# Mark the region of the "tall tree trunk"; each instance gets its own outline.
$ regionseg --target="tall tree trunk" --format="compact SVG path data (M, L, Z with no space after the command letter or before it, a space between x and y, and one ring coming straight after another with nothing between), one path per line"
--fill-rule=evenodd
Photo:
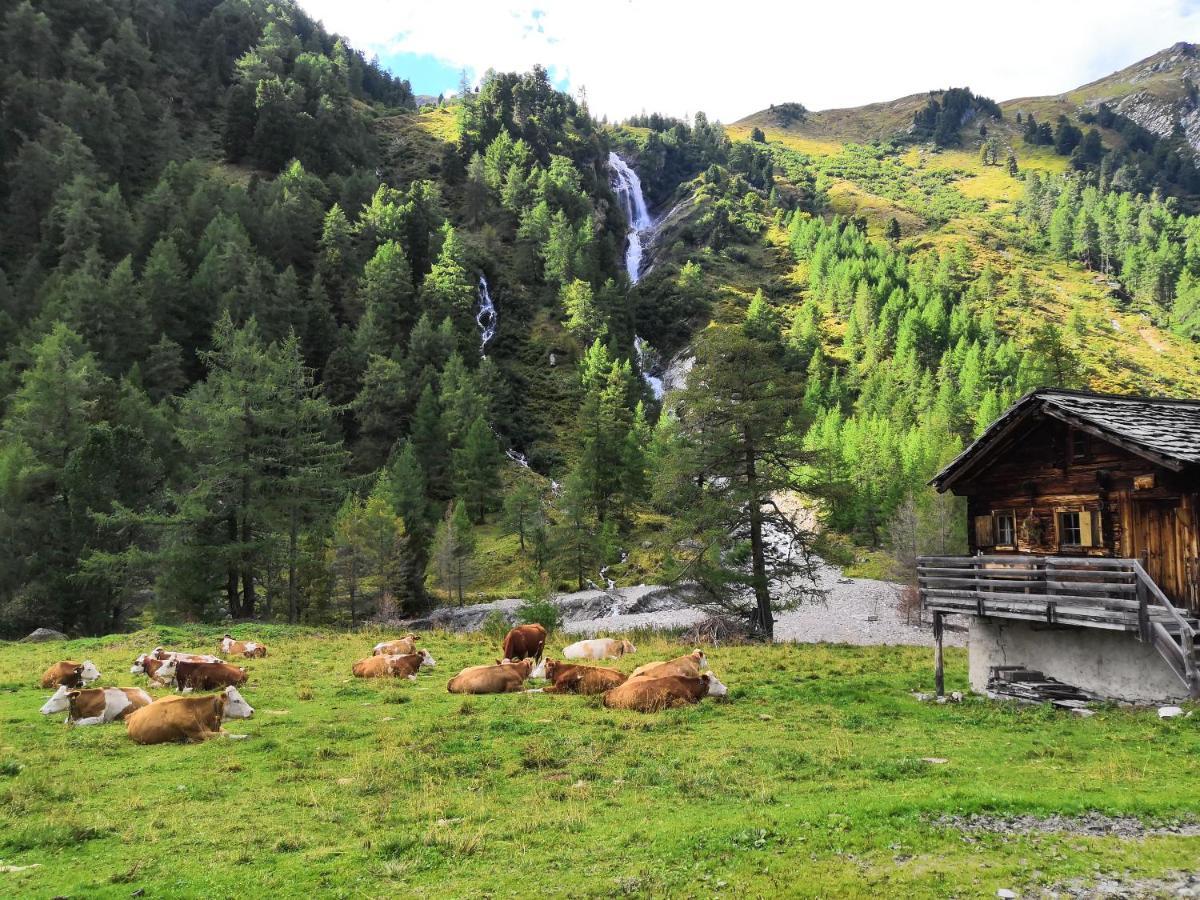
M296 589L296 581L298 546L298 514L294 507L291 511L289 527L288 572L287 590L288 616L289 623L296 624L298 620L298 601Z
M762 528L762 499L759 495L754 444L748 430L743 431L745 443L745 472L750 520L750 533L752 556L752 584L757 604L757 608L752 624L755 630L769 640L773 639L773 619L766 567Z
M241 613L238 589L238 570L235 564L231 563L227 568L226 585L227 603L231 619L239 619ZM231 514L227 520L229 543L235 544L238 536L236 518Z

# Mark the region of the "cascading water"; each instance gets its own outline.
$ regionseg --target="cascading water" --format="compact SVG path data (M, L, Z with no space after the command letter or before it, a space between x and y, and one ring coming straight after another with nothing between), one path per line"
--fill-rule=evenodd
M625 255L625 262L630 282L636 284L640 278L645 245L653 235L655 223L648 210L637 173L616 152L609 152L609 166L612 174L611 185L625 212L629 227ZM655 399L661 400L664 394L664 386L662 378L652 374L656 364L652 351L640 336L635 336L635 353L643 379L650 388Z
M494 303L491 297L488 283L485 276L481 274L479 280L479 309L476 317L476 321L480 331L481 339L481 353L485 351L487 344L494 338L498 324L498 314Z
M661 400L666 392L663 378L652 374L657 365L655 355L647 343L639 336L635 335L635 350L638 366L644 380L651 390L656 400Z
M641 266L644 248L643 241L644 233L652 230L655 224L649 213L642 191L640 179L635 171L615 152L610 152L609 165L612 176L612 187L625 212L629 227L628 240L625 257L626 267L631 283L637 283L641 274Z

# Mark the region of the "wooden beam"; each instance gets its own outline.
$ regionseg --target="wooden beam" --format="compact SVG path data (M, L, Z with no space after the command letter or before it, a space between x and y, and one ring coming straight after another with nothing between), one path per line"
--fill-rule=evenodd
M1096 426L1085 420L1049 404L1044 404L1043 412L1063 422L1166 468L1179 473L1185 466L1185 463L1145 447L1116 433Z
M943 633L943 612L934 612L933 629L935 641L935 689L937 697L944 697Z

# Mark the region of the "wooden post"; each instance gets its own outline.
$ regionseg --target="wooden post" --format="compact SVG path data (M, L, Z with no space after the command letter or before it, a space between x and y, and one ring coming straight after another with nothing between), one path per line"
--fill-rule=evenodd
M933 630L935 642L935 689L937 697L944 697L943 639L943 613L939 611L934 613L933 624Z

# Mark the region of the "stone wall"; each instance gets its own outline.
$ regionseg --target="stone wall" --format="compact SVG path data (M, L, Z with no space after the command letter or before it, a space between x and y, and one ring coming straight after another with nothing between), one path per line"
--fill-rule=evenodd
M1140 643L1134 634L1100 629L1053 627L1032 622L971 616L969 635L969 673L972 690L981 693L986 691L990 666L1017 665L1040 671L1060 681L1074 685L1101 698L1153 704L1187 699L1187 690L1152 645Z

